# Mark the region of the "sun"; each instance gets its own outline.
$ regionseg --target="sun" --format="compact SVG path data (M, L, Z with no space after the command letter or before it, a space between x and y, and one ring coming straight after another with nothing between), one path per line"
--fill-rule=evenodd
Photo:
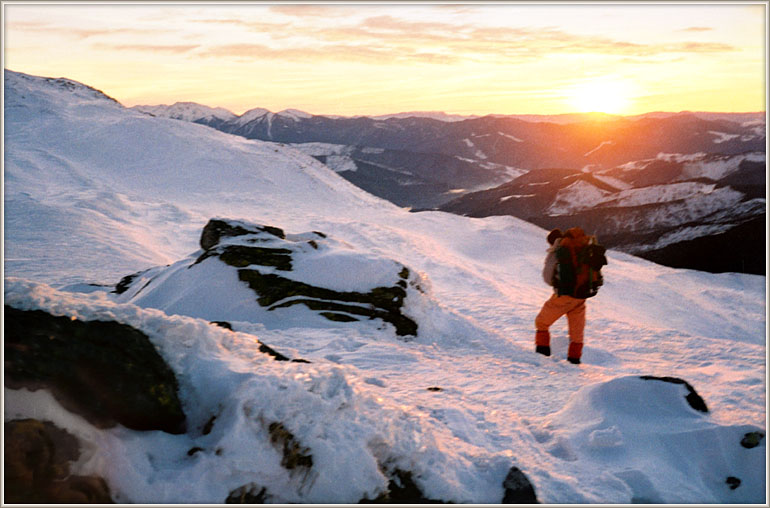
M597 112L611 114L621 114L626 113L631 102L631 96L630 87L626 84L622 82L605 80L595 80L590 82L581 83L570 90L568 100L571 106L575 111L583 113Z

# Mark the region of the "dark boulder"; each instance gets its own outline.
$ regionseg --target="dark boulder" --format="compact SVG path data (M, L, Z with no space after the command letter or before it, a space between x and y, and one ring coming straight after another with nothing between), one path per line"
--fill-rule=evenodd
M444 501L426 497L414 480L412 476L412 472L396 469L389 474L390 479L387 490L374 499L363 498L359 503L365 504L448 504Z
M84 321L64 316L54 316L41 310L25 311L5 305L5 379L5 386L12 389L48 389L67 410L80 415L99 428L111 427L118 423L135 430L160 430L176 434L185 432L185 416L178 395L178 384L174 374L145 334L127 325L111 321Z
M512 466L503 482L504 494L502 504L539 504L534 487L524 473L518 467Z
M759 445L765 436L764 432L758 431L753 431L745 434L740 443L743 447L748 449L753 448Z
M76 461L80 455L80 445L76 437L50 422L30 419L8 421L4 423L4 502L11 503L56 504L113 503L109 489L103 478L96 476L79 476L70 474L70 463Z
M204 250L208 250L218 244L222 238L233 237L262 233L267 233L281 239L285 239L285 233L279 228L268 226L262 226L242 224L229 220L225 221L216 219L211 219L204 227L200 240L200 245Z

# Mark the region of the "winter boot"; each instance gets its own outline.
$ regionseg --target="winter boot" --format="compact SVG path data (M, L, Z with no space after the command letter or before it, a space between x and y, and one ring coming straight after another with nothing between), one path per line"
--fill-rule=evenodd
M537 329L535 337L536 348L536 352L545 356L550 356L551 352L550 347L550 334L548 330L542 331Z
M568 355L567 359L570 363L577 364L581 364L580 357L581 359L583 345L582 343L570 342L568 350Z

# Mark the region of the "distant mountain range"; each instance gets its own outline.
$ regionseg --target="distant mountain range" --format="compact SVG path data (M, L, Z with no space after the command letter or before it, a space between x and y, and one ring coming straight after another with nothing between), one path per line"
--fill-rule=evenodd
M351 182L373 194L413 210L436 209L469 216L513 215L547 228L580 225L596 233L605 244L667 265L713 271L765 272L765 160L766 130L764 113L651 113L628 118L602 114L538 115L492 115L471 118L434 112L405 113L375 117L327 117L289 109L276 113L258 107L239 116L221 108L212 108L191 103L178 103L171 106L137 106L133 108L149 114L195 122L244 137L287 144L319 160Z

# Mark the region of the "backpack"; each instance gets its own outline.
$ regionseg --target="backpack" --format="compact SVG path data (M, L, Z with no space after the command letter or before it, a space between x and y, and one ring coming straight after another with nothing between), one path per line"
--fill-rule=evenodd
M567 230L561 239L559 246L555 252L557 263L554 278L554 285L559 296L568 295L577 298L583 299L595 296L603 282L601 267L607 264L607 260L605 256L606 248L598 244L595 236L587 236L581 228L574 227Z

